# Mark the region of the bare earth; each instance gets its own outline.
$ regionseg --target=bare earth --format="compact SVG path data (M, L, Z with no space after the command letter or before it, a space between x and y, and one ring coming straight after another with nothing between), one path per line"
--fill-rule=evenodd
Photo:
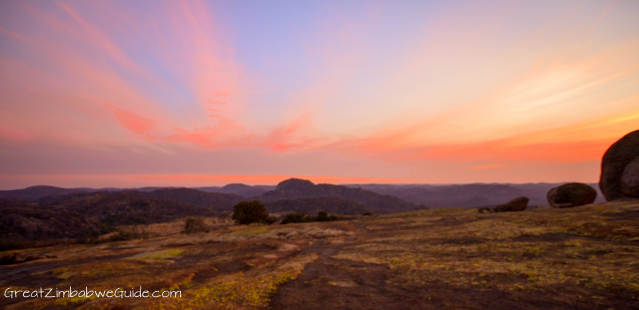
M181 290L182 298L0 298L0 307L6 309L336 309L639 309L639 201L594 204L570 209L536 209L523 212L480 214L475 210L444 209L357 218L345 221L264 226L236 226L217 222L212 232L187 235L179 234L180 222L146 227L152 236L147 239L88 245L59 246L15 251L19 257L49 257L18 264L0 266L0 287L2 291L47 288L105 290L140 288L147 290Z

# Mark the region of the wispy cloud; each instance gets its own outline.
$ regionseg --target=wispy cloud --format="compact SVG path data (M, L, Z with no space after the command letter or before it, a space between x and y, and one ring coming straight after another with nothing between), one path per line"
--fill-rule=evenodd
M479 2L461 6L449 3L372 3L364 7L356 3L298 3L275 10L263 10L262 4L219 3L202 1L138 3L128 2L23 1L6 4L0 12L0 142L10 146L11 152L0 153L0 159L27 172L42 166L29 156L34 150L72 148L84 156L95 150L117 154L122 161L132 154L145 154L145 161L156 164L135 175L163 175L166 164L209 166L207 154L217 154L229 165L245 155L247 161L232 167L250 166L256 175L300 174L373 179L406 180L504 180L510 170L539 179L554 178L558 167L590 167L587 173L574 168L561 170L578 178L597 179L598 168L594 164L614 140L637 127L639 94L639 24L633 14L638 6L634 2L571 4L561 3ZM77 171L69 163L69 174L117 167L86 159L87 166ZM319 162L330 153L330 160L320 165L327 173L310 172L301 158ZM247 172L219 172L237 179Z

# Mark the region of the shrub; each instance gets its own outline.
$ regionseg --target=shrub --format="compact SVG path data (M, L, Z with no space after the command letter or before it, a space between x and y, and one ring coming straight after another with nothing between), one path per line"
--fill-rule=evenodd
M277 220L278 219L273 216L268 216L266 220L264 220L264 223L270 225L276 222Z
M308 216L303 213L298 213L296 212L288 214L282 221L281 224L296 223L308 222L323 221L333 221L338 218L334 215L330 215L324 211L320 211L317 216L312 217Z
M364 214L363 212L363 216L371 216L373 215L369 212L365 212Z
M184 233L188 234L202 232L208 232L208 228L207 226L202 218L187 218L185 222L185 224Z
M313 220L306 215L302 213L299 213L295 212L289 214L282 220L281 224L296 223L309 222Z
M327 221L329 220L329 216L327 212L323 211L321 211L318 213L317 220L320 221Z
M234 210L232 218L237 224L246 225L253 223L266 223L269 221L269 217L266 211L266 208L263 204L256 200L248 202L244 201L239 203L234 206Z

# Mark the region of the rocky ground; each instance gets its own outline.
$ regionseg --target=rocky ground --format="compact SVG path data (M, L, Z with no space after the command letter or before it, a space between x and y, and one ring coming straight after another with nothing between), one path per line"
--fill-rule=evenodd
M100 290L138 288L153 290L181 290L182 298L134 298L130 299L84 298L0 298L0 307L7 309L284 309L613 309L639 309L639 201L594 204L568 209L542 208L520 212L479 214L476 209L455 210L443 209L354 218L344 221L263 226L233 226L227 223L215 223L211 232L185 235L176 229L160 229L166 233L145 239L87 245L58 246L0 253L15 256L17 262L29 256L34 260L0 267L0 289L4 292L18 289L65 288Z

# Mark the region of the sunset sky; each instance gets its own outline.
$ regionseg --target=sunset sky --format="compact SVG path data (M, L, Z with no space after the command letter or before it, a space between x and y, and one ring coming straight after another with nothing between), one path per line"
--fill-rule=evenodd
M598 182L601 158L609 145L639 125L639 1L171 1L28 1L0 0L0 190L43 184L66 187L208 186L239 182L250 184L274 184L289 177L303 177L316 182L347 183Z

